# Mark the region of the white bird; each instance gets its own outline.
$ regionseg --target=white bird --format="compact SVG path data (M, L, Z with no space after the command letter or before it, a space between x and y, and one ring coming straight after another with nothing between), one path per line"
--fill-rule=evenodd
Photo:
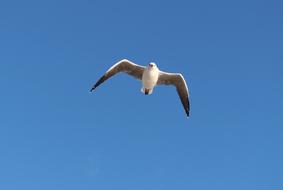
M180 99L183 105L183 106L188 118L190 110L189 93L187 85L185 80L181 73L170 73L164 72L159 70L155 63L151 63L146 67L138 65L126 59L123 59L112 66L96 83L92 88L91 92L95 90L98 86L111 77L120 72L123 72L127 74L136 78L137 79L142 81L142 85L141 92L145 94L145 95L152 94L153 90L156 85L174 85L176 88Z

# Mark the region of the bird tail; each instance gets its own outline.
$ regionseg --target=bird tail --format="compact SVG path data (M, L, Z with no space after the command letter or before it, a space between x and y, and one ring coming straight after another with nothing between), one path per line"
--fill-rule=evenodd
M152 94L153 90L154 89L143 88L145 87L141 88L141 92L146 95L148 95Z

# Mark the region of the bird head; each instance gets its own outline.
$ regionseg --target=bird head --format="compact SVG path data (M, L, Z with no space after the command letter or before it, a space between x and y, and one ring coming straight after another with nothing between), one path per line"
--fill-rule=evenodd
M150 64L149 62L148 68L151 69L156 68L157 67L155 63L151 62Z

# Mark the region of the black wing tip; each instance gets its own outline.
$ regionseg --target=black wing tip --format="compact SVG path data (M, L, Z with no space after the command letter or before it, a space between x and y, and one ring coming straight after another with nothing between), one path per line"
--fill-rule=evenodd
M188 97L187 96L188 105L185 110L186 110L187 118L190 116L190 105Z
M90 91L91 94L95 89L97 87L92 87Z
M106 80L106 75L103 75L95 84L91 89L90 92L92 92L102 83Z
M186 111L187 119L190 115L190 105L189 107L185 108L185 113Z
M189 111L186 111L187 118L189 118L190 114L189 115Z

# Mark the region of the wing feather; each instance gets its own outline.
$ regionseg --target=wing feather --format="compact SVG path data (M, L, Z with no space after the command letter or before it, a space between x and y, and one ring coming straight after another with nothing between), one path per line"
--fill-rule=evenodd
M181 73L168 73L160 71L159 77L157 83L157 85L173 85L175 86L184 109L187 115L188 116L189 116L190 108L189 95L189 91L185 80Z
M123 59L112 66L93 86L91 90L91 92L97 88L98 86L111 77L118 73L123 72L129 75L134 77L139 80L141 80L145 67L138 65L128 60L124 59Z

